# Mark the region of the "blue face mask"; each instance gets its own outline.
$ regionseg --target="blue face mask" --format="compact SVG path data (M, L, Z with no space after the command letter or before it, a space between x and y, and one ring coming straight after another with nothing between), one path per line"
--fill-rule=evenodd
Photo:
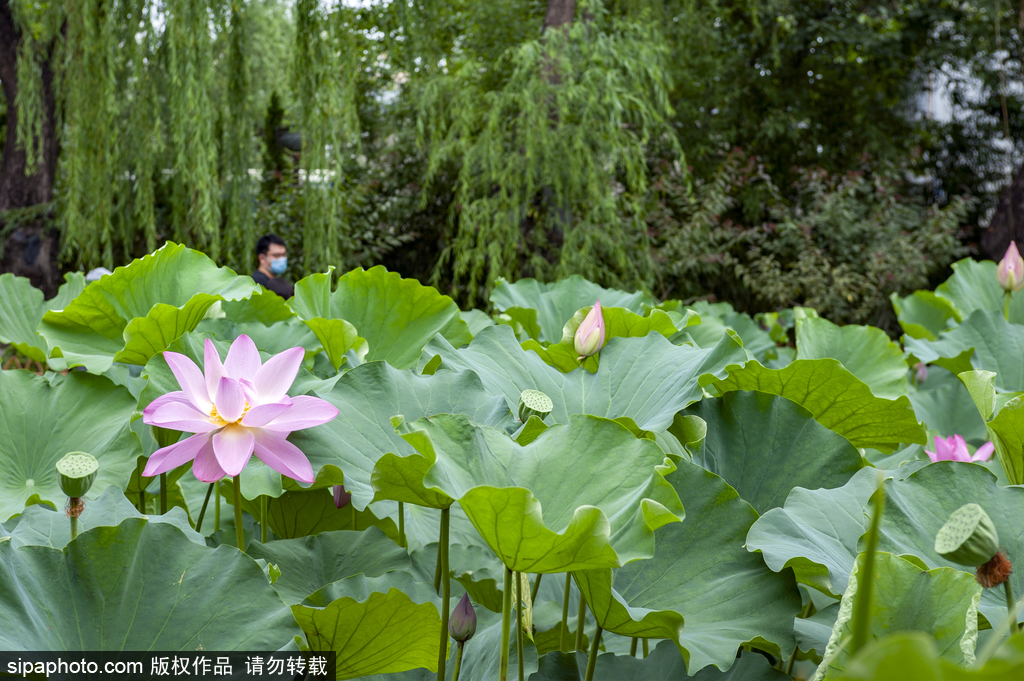
M273 274L278 275L283 274L287 267L287 256L275 259L270 261L270 270Z

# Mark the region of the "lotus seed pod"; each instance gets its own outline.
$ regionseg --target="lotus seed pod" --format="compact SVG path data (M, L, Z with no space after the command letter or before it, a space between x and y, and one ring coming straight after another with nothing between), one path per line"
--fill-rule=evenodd
M999 541L997 532L988 514L977 504L972 503L965 505L953 512L945 524L937 534L935 542L935 551L951 562L970 567L975 567L988 563L999 550Z
M536 390L528 389L521 392L518 412L520 421L524 422L528 420L531 415L536 415L543 420L553 409L553 401L544 393Z
M91 454L83 452L69 452L55 466L59 483L62 490L68 497L75 498L83 497L88 492L96 478L98 470L98 462Z

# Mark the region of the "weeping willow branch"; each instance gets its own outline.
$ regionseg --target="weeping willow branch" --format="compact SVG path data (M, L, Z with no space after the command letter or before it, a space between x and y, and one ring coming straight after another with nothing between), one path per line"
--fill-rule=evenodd
M251 157L251 122L249 102L250 87L249 30L244 4L240 1L232 5L230 19L228 66L228 87L223 150L223 173L226 186L225 212L225 235L223 253L224 263L238 271L246 271L250 262L250 255L256 240L253 232L252 183L248 174Z
M664 40L651 24L595 19L572 24L568 30L546 32L542 37L509 50L488 70L475 61L449 64L449 73L430 80L422 93L420 117L424 142L429 149L428 183L438 178L445 167L454 163L459 170L448 244L434 272L435 285L450 267L454 288L462 287L470 305L500 276L551 279L577 273L610 286L649 287L653 274L641 200L647 188L646 144L655 136L662 136L678 152L678 146L666 123L670 113ZM510 74L495 90L491 71Z

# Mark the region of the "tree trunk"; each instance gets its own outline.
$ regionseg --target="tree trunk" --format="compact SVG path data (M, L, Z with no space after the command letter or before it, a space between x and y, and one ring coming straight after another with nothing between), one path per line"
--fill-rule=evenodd
M546 14L544 22L544 30L568 24L572 22L575 12L575 0L549 0Z
M1020 245L1024 244L1024 165L1015 172L1011 183L1002 194L988 227L981 232L981 248L984 254L998 262L1002 258L1012 239Z

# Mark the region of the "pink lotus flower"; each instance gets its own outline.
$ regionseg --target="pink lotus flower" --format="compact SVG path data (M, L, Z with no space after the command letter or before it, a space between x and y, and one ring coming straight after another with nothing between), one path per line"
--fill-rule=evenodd
M605 342L605 325L601 309L600 301L598 300L587 315L576 331L574 338L574 347L580 361L598 352L603 346Z
M1018 291L1024 288L1024 258L1022 258L1016 246L1015 242L1011 241L1010 245L1005 254L1003 259L998 263L997 270L997 278L1000 285L1005 291Z
M960 435L956 434L947 438L935 437L935 452L924 450L933 463L940 461L978 462L990 460L995 446L990 442L986 443L977 449L973 457L969 452L965 441Z
M923 383L927 378L928 372L927 365L922 362L918 362L915 366L915 375L917 383Z
M143 412L143 423L194 434L189 438L158 450L150 457L142 475L150 478L193 460L193 474L202 482L215 482L226 476L238 476L253 454L279 473L306 483L315 482L311 464L302 451L286 440L290 432L323 424L335 418L339 412L334 406L319 398L308 396L288 397L287 392L296 376L304 355L302 347L285 350L263 364L256 346L248 336L242 334L232 344L223 365L212 341L205 340L205 376L191 359L181 354L165 350L164 358L182 390L165 394L150 403Z

